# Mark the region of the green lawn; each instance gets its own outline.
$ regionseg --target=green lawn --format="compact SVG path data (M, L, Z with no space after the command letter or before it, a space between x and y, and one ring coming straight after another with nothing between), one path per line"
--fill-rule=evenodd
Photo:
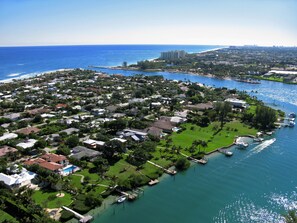
M56 197L57 194L59 194L59 192L48 192L40 190L36 191L35 191L32 197L35 201L38 204L45 208L57 208L62 206L66 206L70 205L72 201L71 196L71 195L65 192L61 192L64 193L64 197ZM53 199L50 198L52 197Z
M5 220L10 222L13 223L17 223L18 221L13 217L7 213L1 210L0 211L0 223L4 222Z
M136 171L136 167L131 165L128 163L123 159L120 160L112 166L111 165L109 169L106 174L106 175L110 177L113 176L117 176L119 180L120 179L124 179L128 178L131 174L140 174Z
M86 169L76 172L76 174L80 174L86 177L86 176L90 177L90 183L94 183L99 181L101 180L100 176L96 173L89 173L89 169Z
M191 146L194 140L203 140L207 142L207 146L204 152L210 152L224 146L227 146L231 144L236 136L245 135L256 135L257 130L249 127L237 121L233 121L225 124L222 130L215 135L213 134L215 133L214 126L220 126L220 122L215 122L206 127L203 128L196 125L190 124L189 123L185 124L186 130L180 133L173 133L171 137L172 141L175 146L180 146L183 148L182 151L188 154L190 153L184 150L184 149ZM202 152L205 148L201 148ZM191 126L193 128L191 131Z
M82 188L83 186L81 183L81 178L83 177L74 175L69 175L68 177L70 180L70 184L73 186L77 188Z

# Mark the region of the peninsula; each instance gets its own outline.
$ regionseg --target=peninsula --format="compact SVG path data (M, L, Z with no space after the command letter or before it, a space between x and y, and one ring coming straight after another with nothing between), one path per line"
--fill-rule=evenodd
M190 164L189 159L202 164L206 164L206 155L220 148L227 147L239 136L248 135L255 136L260 131L266 132L274 130L276 122L281 120L285 113L265 106L262 102L240 91L223 88L214 88L198 83L168 80L160 76L149 76L137 75L133 76L111 75L90 70L75 69L53 72L39 76L0 85L0 160L0 176L1 218L8 219L12 222L52 222L49 217L64 222L75 217L82 221L91 219L87 212L101 205L103 199L112 194L120 196L118 202L136 198L137 194L128 192L144 185L152 185L158 183L158 179L164 172L170 174L187 169Z
M200 53L187 53L183 51L174 51L162 52L159 58L152 60L139 61L138 63L127 66L127 63L123 63L123 66L115 67L115 69L127 69L149 71L157 71L180 72L217 77L218 78L230 78L249 83L260 83L255 80L266 80L297 84L297 47L279 47L237 46L231 46L229 47L207 51Z

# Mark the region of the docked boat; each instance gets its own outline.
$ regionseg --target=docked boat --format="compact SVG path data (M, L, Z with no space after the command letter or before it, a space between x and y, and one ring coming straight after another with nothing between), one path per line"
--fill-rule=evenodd
M291 118L296 118L296 114L293 112L289 114L288 117Z
M237 148L244 148L248 147L249 144L244 142L238 142L235 144L239 147Z
M255 141L253 142L263 142L265 140L262 138L257 137L257 138L252 139Z
M225 149L218 149L218 153L219 152L225 155L225 156L229 156L229 157L233 155L233 153L232 152Z
M290 127L294 127L295 126L295 122L291 121L290 121L288 126Z
M127 198L124 194L123 196L121 196L117 199L117 203L121 203L125 201Z

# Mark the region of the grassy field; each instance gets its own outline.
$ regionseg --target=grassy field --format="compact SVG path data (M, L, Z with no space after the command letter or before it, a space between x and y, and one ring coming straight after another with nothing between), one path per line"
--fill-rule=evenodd
M173 145L183 147L182 151L189 154L185 149L186 147L190 147L194 140L203 140L207 142L207 148L201 148L201 151L210 152L215 150L221 147L230 145L234 140L235 136L246 135L256 135L257 130L249 127L237 121L233 121L225 124L222 130L215 134L217 128L220 126L220 122L215 122L206 127L203 128L196 125L190 124L188 123L183 126L187 129L180 133L173 133L171 137Z
M18 221L13 217L7 213L1 210L0 211L0 223L4 222L5 220L10 222L11 223L17 223Z
M32 197L35 201L38 204L45 208L57 208L63 206L68 206L72 202L71 195L65 192L61 192L65 194L64 195L63 197L57 197L56 195L60 193L58 192L48 192L37 190L39 191L35 191Z

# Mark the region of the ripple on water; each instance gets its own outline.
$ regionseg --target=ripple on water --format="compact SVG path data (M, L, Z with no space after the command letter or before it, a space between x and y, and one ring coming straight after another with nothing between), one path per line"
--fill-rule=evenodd
M241 194L237 200L233 203L226 206L222 209L219 212L217 216L213 218L213 221L219 223L233 222L252 223L277 223L284 222L284 220L282 216L278 213L270 208L263 206L257 205L243 194Z

